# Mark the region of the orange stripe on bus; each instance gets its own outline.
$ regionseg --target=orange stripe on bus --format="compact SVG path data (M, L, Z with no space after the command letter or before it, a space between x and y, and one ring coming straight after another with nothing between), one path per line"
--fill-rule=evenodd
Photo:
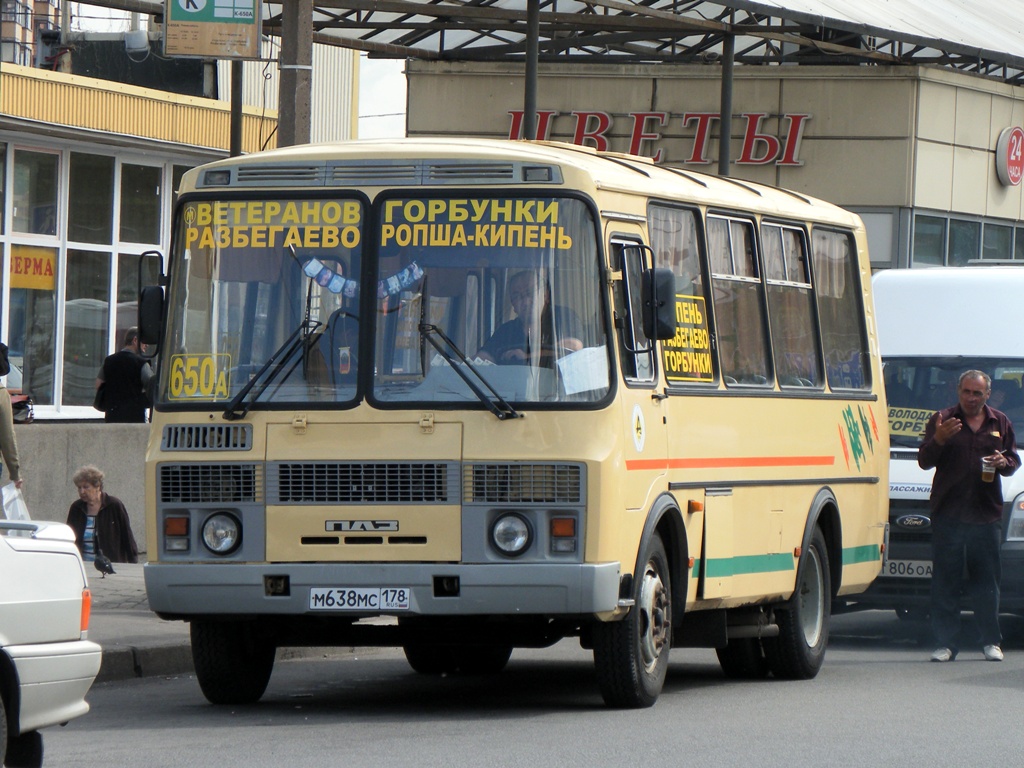
M628 471L678 469L750 468L755 467L774 467L831 466L835 464L835 456L753 456L732 458L724 457L659 459L645 459L627 460L626 467Z

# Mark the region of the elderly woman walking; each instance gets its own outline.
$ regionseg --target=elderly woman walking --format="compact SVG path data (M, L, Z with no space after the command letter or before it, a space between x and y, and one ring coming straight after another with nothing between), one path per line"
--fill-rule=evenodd
M100 552L113 562L138 563L138 548L132 532L127 511L123 503L117 498L103 491L104 473L95 466L87 465L79 469L72 477L80 498L71 504L66 523L75 531L77 544L85 561L93 561Z

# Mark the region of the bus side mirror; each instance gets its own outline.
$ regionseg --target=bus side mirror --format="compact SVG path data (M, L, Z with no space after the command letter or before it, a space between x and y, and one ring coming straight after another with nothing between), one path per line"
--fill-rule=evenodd
M643 331L649 340L665 340L674 338L676 333L675 290L675 276L670 268L654 268L645 271L643 277Z
M146 286L141 289L138 311L138 319L139 339L142 344L150 345L159 344L164 304L163 288L159 286Z

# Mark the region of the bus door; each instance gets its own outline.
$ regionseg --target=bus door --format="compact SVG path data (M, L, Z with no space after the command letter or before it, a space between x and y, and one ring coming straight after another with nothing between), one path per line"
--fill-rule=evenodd
M614 297L614 308L624 385L620 399L622 404L625 435L623 445L628 482L625 494L627 508L644 512L649 508L659 490L663 489L667 466L667 437L666 408L663 396L656 388L658 382L656 344L645 336L642 324L642 305L641 282L643 270L651 266L650 253L642 244L639 235L624 235L619 223L611 240L611 253L613 268L621 271L622 279Z

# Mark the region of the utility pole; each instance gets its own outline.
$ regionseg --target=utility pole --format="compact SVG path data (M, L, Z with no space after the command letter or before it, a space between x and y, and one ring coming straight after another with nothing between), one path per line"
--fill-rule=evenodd
M313 10L313 0L286 0L282 5L282 44L279 86L279 107L277 141L279 147L308 143L311 135L311 108Z

